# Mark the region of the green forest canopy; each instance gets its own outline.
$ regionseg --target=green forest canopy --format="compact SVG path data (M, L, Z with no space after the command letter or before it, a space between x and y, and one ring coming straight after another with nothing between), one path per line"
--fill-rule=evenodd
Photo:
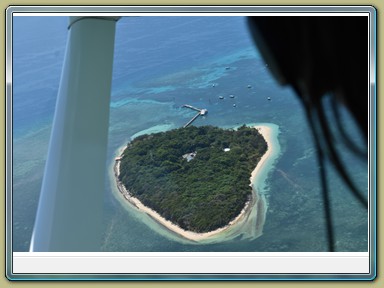
M224 129L211 126L204 126L200 127L190 126L159 133L139 136L129 143L122 156L119 179L134 197L138 198L143 204L155 210L161 215L186 230L197 232L207 232L225 226L239 214L251 196L250 176L260 159L267 149L267 143L257 129L243 126L236 130ZM196 156L188 159L182 155L196 152ZM224 148L231 148L225 153Z

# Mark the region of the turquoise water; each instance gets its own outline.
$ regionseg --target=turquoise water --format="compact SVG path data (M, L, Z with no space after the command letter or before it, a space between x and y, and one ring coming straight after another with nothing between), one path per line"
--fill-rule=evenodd
M293 92L288 88L279 86L271 76L249 37L243 17L139 17L121 19L117 24L110 119L107 171L105 188L104 233L101 251L325 251L327 247L316 153L303 111ZM117 150L132 138L144 132L153 132L182 126L196 113L181 107L184 103L209 110L208 116L197 118L193 125L214 125L222 127L240 125L247 123L271 123L279 126L278 143L280 147L279 156L265 178L262 189L269 205L262 237L252 240L235 239L220 243L201 245L193 245L171 237L148 217L131 211L113 191L114 185L111 169ZM54 17L35 18L17 17L14 30L13 159L13 251L28 251L44 168L66 40L66 18ZM329 169L328 178L330 184L336 230L336 247L338 251L367 251L367 211L359 206L333 170ZM362 191L367 192L367 164L345 152L345 160L351 168L350 172ZM352 122L347 118L346 124L352 127ZM33 29L42 24L40 30Z

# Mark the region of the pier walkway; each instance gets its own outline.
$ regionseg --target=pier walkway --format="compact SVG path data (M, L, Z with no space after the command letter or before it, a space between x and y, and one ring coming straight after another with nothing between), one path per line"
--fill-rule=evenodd
M206 109L200 109L195 107L191 105L186 104L181 107L189 108L193 110L198 111L198 112L191 120L186 123L183 127L184 128L188 127L192 122L198 118L198 116L205 116L208 112L208 110Z

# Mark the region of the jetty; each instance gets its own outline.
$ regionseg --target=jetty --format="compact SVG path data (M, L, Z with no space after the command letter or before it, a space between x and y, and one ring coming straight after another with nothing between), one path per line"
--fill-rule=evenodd
M183 107L188 108L199 112L190 120L182 127L184 128L188 127L190 124L200 116L205 116L208 112L208 110L206 109L200 109L195 107L191 105L186 104L181 107Z

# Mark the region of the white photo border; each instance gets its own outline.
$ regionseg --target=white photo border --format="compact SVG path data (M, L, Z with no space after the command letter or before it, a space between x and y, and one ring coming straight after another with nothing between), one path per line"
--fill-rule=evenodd
M376 227L377 223L376 166L377 151L376 72L377 53L376 12L374 6L170 6L162 6L10 6L6 13L6 272L8 280L189 280L367 280L373 280L376 276L377 264L377 236ZM371 89L369 99L370 114L369 165L368 169L369 177L369 247L368 252L346 253L246 253L159 253L45 253L13 252L12 245L12 113L12 17L19 15L38 16L77 16L86 14L90 16L149 16L162 15L166 16L193 15L207 16L212 15L249 16L262 13L269 15L287 13L291 15L316 14L332 14L341 13L345 15L368 14L370 25L370 71L369 80ZM235 259L254 261L267 258L290 262L294 267L295 260L304 269L306 261L310 259L330 259L341 265L349 263L361 263L363 267L370 266L362 273L358 271L338 273L331 273L326 269L319 273L307 270L309 272L297 272L293 268L292 272L261 272L249 271L245 273L228 271L224 273L216 271L205 273L198 269L192 272L182 270L166 271L159 273L150 269L147 272L139 269L132 273L128 271L115 272L95 268L96 272L88 271L74 272L74 263L80 259L109 266L114 261L128 261L133 258L148 261L167 261L174 259L187 262L198 259L212 263L212 259L235 261ZM37 262L42 264L43 271L27 265ZM51 263L59 264L63 272L53 269ZM303 263L299 259L306 259Z

